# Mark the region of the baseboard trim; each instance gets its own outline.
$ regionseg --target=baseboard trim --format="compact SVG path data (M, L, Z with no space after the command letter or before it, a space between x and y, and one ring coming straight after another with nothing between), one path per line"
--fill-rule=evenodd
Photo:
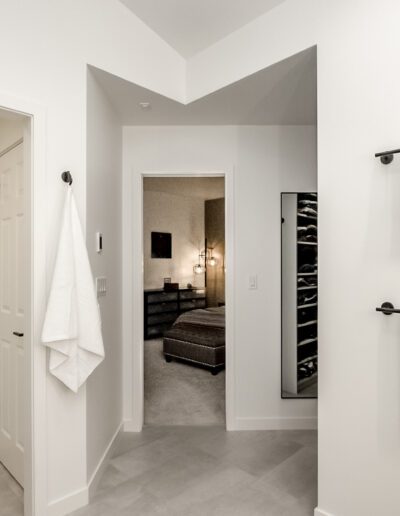
M123 423L123 431L126 432L141 432L142 430L142 425L138 424L140 423L135 420L131 419L129 420L125 420Z
M316 507L314 511L314 516L334 516L334 515L323 510L318 507Z
M121 422L110 441L107 447L90 478L87 485L81 489L67 495L66 496L54 501L49 504L47 516L64 516L74 511L87 505L97 488L99 482L106 468L111 456L116 439L123 426L123 422Z
M122 421L118 426L110 441L101 458L97 466L91 476L88 483L88 490L89 500L92 498L98 486L98 484L107 466L112 454L116 439L120 432L122 428L124 423Z
M304 417L300 418L292 417L267 417L263 418L241 417L237 417L234 426L233 430L288 430L315 430L318 426L318 417Z
M88 504L89 500L88 491L88 487L86 486L81 489L67 495L50 503L48 509L47 516L64 516Z

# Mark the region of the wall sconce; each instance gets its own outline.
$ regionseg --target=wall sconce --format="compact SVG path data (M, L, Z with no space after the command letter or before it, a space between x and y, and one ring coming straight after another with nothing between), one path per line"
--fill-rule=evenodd
M201 274L205 272L205 268L201 263L197 263L193 268L195 274Z
M217 265L217 261L215 257L214 257L212 253L213 249L210 249L210 256L207 260L207 265L209 265L213 267Z
M213 248L206 248L205 251L201 252L199 255L199 261L193 268L195 274L201 274L205 272L206 272L207 266L209 266L213 267L217 265L217 260L213 255ZM204 262L204 265L201 264Z

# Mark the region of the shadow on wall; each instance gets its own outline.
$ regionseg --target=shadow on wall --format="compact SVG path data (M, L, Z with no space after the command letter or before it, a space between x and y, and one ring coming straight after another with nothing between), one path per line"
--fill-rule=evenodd
M205 201L205 235L207 243L207 247L212 250L212 254L216 261L216 265L207 267L207 306L217 306L225 303L225 198L210 200Z

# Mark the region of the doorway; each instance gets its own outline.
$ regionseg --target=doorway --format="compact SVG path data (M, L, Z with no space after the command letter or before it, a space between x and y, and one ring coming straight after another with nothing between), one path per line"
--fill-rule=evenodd
M39 105L0 92L0 117L2 121L2 149L9 162L11 153L22 156L23 167L18 168L17 182L8 166L2 167L1 183L2 210L5 205L4 196L18 198L20 211L15 210L14 215L19 213L17 231L12 232L10 213L5 213L5 223L1 224L0 254L5 250L1 241L7 233L10 247L13 239L17 237L23 248L23 252L14 248L15 264L1 259L0 278L5 281L8 266L11 275L7 278L11 302L7 304L2 288L0 296L1 310L6 314L14 309L14 324L2 322L2 346L0 359L2 399L0 409L8 404L10 409L0 414L0 426L9 425L10 431L0 428L6 438L8 433L15 452L12 459L8 459L3 439L3 452L7 457L3 459L20 479L22 474L23 489L10 480L18 499L16 503L17 513L27 516L44 514L47 509L47 447L46 424L46 352L43 346L33 346L32 342L39 342L45 306L46 241L45 236L46 229L45 132L45 111ZM15 395L19 402L19 414L14 406L11 410L10 396L5 389L4 356L16 366L14 358L18 357L18 373L24 376ZM17 284L11 282L12 267L21 271ZM4 506L2 496L0 491L0 507ZM17 134L11 129L12 125L17 126ZM21 474L21 453L23 449L23 462ZM20 130L21 124L23 129L22 136ZM11 229L8 233L3 228Z
M133 256L133 263L144 263L143 234L143 182L146 177L175 177L179 178L214 177L224 178L225 218L225 291L226 306L225 313L225 411L224 410L226 428L230 430L234 428L234 372L233 363L234 355L233 328L233 217L233 170L211 172L207 171L201 172L145 172L132 175L129 189L131 193L130 200L125 205L132 215L124 219L130 221L125 229L125 238L126 250L132 249L130 256ZM143 328L144 314L144 282L143 267L134 267L125 269L125 278L131 277L133 288L126 293L124 310L132 307L130 312L134 317L126 316L130 324L125 327L126 346L125 393L126 413L131 415L127 420L124 427L127 431L141 431L144 423L144 336ZM126 266L132 258L126 259ZM129 342L134 342L133 346L129 346ZM132 388L127 389L130 384ZM133 367L128 366L133 363Z
M225 426L225 192L224 177L153 177L143 177L144 335L144 421L146 425L159 426L182 425L198 426L210 425Z
M1 373L0 396L0 504L7 507L16 515L24 513L25 457L27 403L26 396L27 389L26 378L29 356L26 351L29 340L27 329L29 322L29 270L28 266L29 248L29 175L30 171L29 138L30 118L22 114L0 109L0 301L0 369Z

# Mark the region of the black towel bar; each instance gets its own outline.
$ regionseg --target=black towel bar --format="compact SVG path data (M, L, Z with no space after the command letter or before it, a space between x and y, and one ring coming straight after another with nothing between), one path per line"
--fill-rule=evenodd
M384 302L381 306L380 308L376 308L376 311L381 312L385 315L390 315L394 313L400 313L400 309L395 309L393 304L389 302Z
M378 153L375 154L375 157L379 157L382 163L386 165L390 164L393 160L394 158L394 154L400 153L400 149L396 149L396 150L387 151Z

